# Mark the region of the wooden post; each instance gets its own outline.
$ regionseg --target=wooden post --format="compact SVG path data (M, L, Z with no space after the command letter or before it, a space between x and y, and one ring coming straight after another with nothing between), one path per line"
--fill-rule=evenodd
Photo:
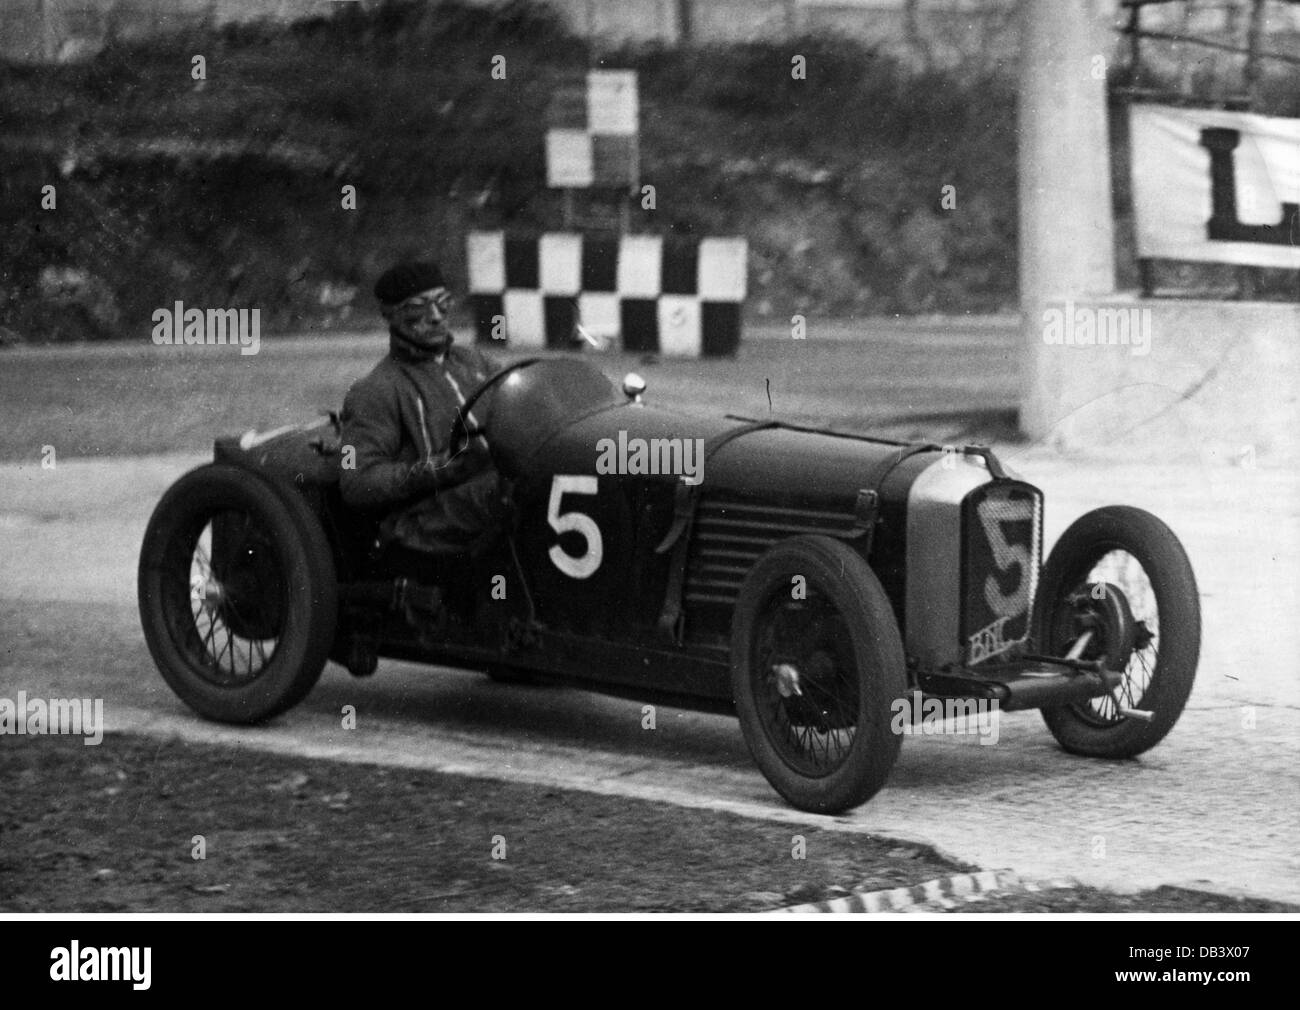
M52 20L51 0L39 0L39 12L41 24L41 54L43 62L48 63L54 62L57 55Z
M1136 4L1130 8L1129 26L1130 39L1130 87L1140 86L1141 39L1140 35L1141 27L1141 7Z
M1253 0L1247 34L1247 52L1243 72L1244 89L1252 109L1258 100L1259 68L1258 53L1264 13L1264 0Z
M692 21L692 8L693 0L677 0L676 6L677 14L677 45L685 47L693 43L694 28Z
M1259 79L1259 48L1264 11L1264 0L1253 0L1248 23L1246 44L1247 51L1243 68L1243 86L1248 110L1253 110L1258 101ZM1243 300L1253 300L1257 298L1262 274L1260 268L1242 265L1237 272L1237 298Z

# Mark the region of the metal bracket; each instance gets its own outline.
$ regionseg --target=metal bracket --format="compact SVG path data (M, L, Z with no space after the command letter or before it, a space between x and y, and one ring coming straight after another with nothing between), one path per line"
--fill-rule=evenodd
M872 548L875 528L878 521L879 495L875 489L866 488L859 490L853 509L854 517L854 529L853 538L865 537L866 541L863 556L869 555Z

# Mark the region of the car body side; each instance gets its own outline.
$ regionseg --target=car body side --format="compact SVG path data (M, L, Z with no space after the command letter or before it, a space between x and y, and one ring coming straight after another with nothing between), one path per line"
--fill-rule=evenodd
M413 646L408 639L375 642L378 654L437 662L485 662L500 659L600 689L724 710L730 705L729 638L735 601L747 572L770 546L791 537L816 533L843 541L866 560L888 594L914 673L960 667L966 659L961 634L965 503L978 488L1000 482L1042 502L1036 489L998 473L989 453L915 445L773 421L688 417L625 397L587 363L550 359L520 369L495 391L488 424L515 502L514 571L501 570L506 587L521 579L504 610L528 601L529 614L514 610L515 625L530 621L538 631L524 640L506 635L507 621L486 624L480 641ZM362 577L374 536L373 517L347 510L336 490L342 453L331 424L320 423L264 439L220 440L215 455L304 493L330 537L341 584ZM707 453L699 486L684 496L681 473L602 472L601 453L620 441L690 440ZM1036 576L1041 542L1008 578L1030 580ZM689 510L682 544L663 549L685 502ZM677 595L682 619L669 627L663 617ZM593 539L599 539L599 555L589 573L573 559L592 561ZM685 566L675 584L673 564Z

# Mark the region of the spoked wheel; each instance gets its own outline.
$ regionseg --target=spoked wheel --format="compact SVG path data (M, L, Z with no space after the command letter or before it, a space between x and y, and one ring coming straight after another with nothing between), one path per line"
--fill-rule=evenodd
M894 616L880 583L862 558L841 542L822 536L797 537L776 545L759 560L742 585L734 614L731 649L733 694L745 739L761 771L781 795L798 808L825 813L840 812L864 802L882 787L898 755L901 739L890 731L892 702L905 692L903 651Z
M256 474L232 466L208 465L185 475L163 496L147 527L139 568L139 604L146 641L162 675L180 698L202 715L225 722L252 723L272 717L297 703L317 681L333 641L337 611L337 590L331 553L317 519L293 491L281 492Z
M1042 711L1049 729L1066 751L1090 756L1118 758L1135 756L1155 745L1172 729L1190 695L1199 655L1200 629L1199 597L1192 568L1178 539L1161 520L1140 509L1117 506L1090 511L1068 528L1050 554L1039 586L1037 627L1042 651L1048 655L1103 661L1106 668L1123 674L1114 694ZM1150 713L1150 719L1125 714L1123 710Z
M283 629L284 580L276 562L275 548L253 513L228 510L215 514L200 533L192 551L190 576L192 617L205 654L195 668L215 685L234 685L251 681L265 672ZM184 638L192 653L192 643L187 634ZM219 554L214 548L214 542L222 546Z

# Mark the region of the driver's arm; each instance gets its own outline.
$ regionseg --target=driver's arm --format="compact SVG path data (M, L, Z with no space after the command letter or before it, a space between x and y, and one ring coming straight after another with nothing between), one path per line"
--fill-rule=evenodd
M361 510L376 510L392 507L432 493L443 484L442 475L423 461L401 461L402 424L395 397L383 395L386 391L360 382L348 391L340 417L344 462L348 461L347 449L351 448L353 467L341 469L340 490L345 502L349 507Z

